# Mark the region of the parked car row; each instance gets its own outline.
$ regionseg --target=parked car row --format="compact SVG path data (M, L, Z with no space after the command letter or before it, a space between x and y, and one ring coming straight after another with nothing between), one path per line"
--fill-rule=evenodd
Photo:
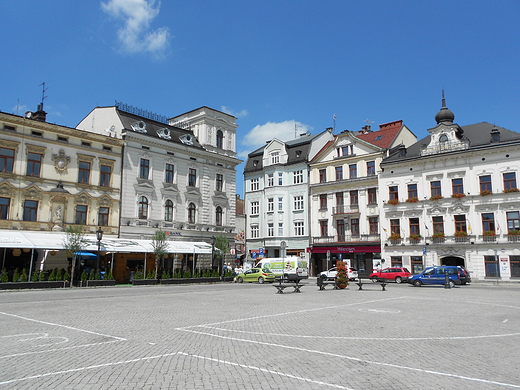
M372 272L369 277L374 283L383 280L387 282L392 281L399 283L407 282L418 288L423 285L433 285L435 284L442 285L446 284L446 276L451 287L455 285L464 285L471 282L471 278L467 270L461 266L435 266L426 268L422 273L413 276L406 267L390 267ZM257 267L246 271L236 276L237 283L250 282L256 282L260 283L269 282L271 283L275 281L275 274L268 268ZM334 280L337 273L336 266L326 271L321 272L318 276L325 277L329 280ZM348 268L348 280L355 280L358 276L357 270L353 268Z

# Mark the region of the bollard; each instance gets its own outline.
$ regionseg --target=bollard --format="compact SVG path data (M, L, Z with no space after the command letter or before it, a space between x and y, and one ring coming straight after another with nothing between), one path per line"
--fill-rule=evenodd
M451 289L451 287L449 279L449 276L446 272L445 277L445 283L444 288L447 289ZM447 270L446 271L447 273Z
M386 285L387 284L385 279L384 278L380 280L381 282L382 291L386 291L385 287Z

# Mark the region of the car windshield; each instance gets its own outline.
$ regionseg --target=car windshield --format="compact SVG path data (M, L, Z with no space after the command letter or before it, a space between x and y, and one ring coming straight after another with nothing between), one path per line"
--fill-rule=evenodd
M268 268L264 268L261 270L265 273L271 273L271 270Z
M411 273L410 272L407 268L403 268L403 271L407 273Z

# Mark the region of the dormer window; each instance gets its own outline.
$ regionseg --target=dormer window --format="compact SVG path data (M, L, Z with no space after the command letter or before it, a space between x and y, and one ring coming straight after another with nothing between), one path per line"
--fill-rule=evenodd
M355 154L354 153L353 150L353 145L345 145L340 147L339 147L335 150L337 150L337 156L340 157L351 155Z
M446 134L441 134L439 138L439 145L441 150L443 150L447 149L448 145L448 138Z
M181 142L182 142L187 145L193 145L193 136L189 134L187 134L180 137Z
M271 164L278 164L280 161L280 155L279 151L273 151L275 152L271 152Z

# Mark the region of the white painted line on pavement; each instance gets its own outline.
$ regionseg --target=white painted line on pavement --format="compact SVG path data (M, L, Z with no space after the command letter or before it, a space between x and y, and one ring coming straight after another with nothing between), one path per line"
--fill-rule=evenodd
M520 385L511 384L464 376L436 371L417 368L398 365L396 364L373 361L369 360L327 352L307 349L299 347L278 344L259 341L248 340L227 336L222 336L204 332L197 331L189 329L179 329L189 332L201 335L205 335L218 338L268 346L278 348L284 348L308 353L312 353L345 359L362 363L413 371L423 373L455 378L475 382L496 385L500 386L520 389Z

